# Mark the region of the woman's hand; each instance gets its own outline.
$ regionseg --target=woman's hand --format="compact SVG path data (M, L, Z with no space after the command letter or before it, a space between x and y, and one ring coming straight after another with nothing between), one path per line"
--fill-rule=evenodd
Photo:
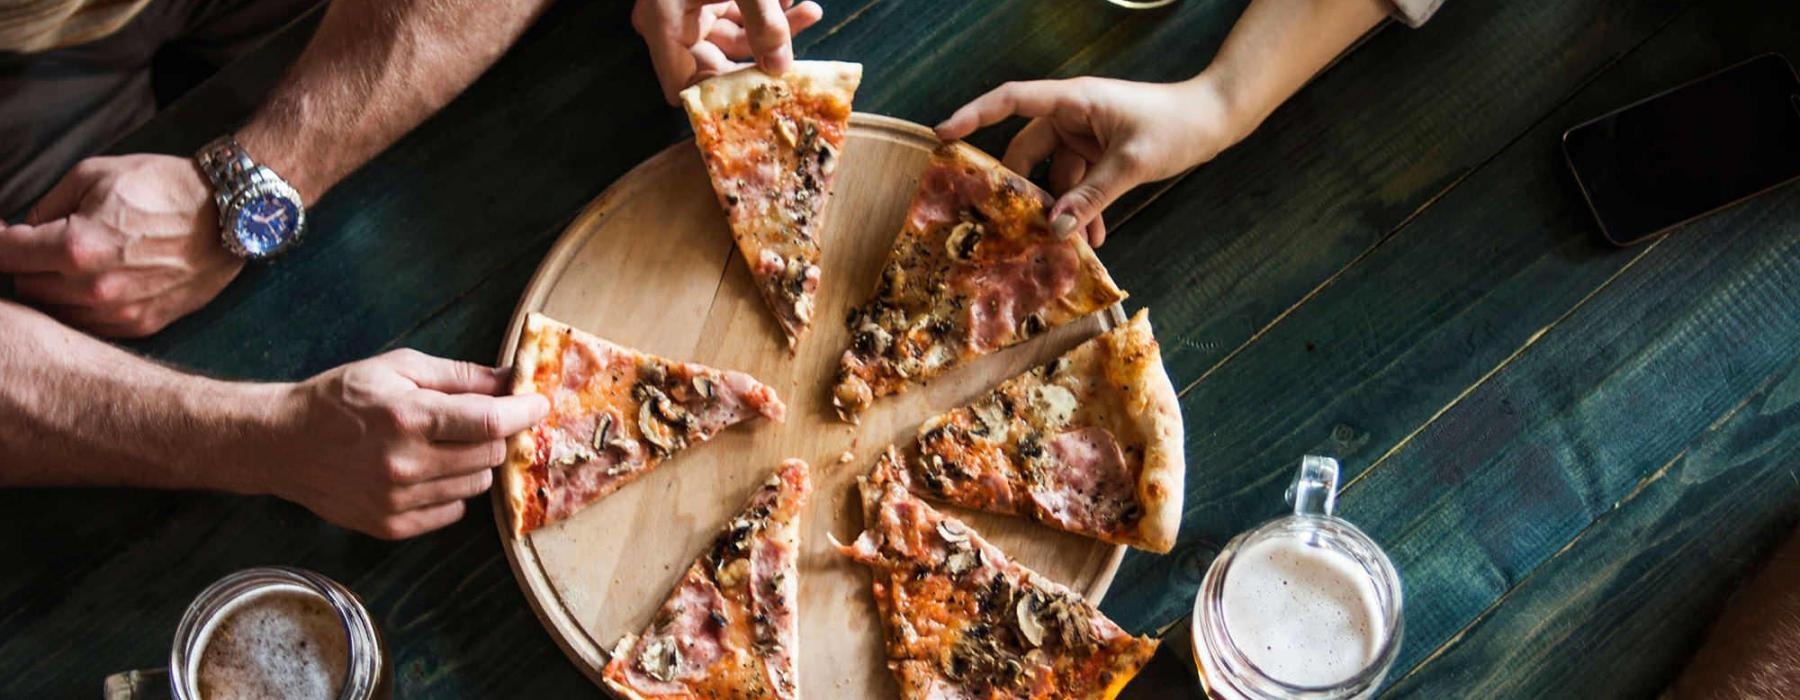
M1084 229L1091 245L1100 246L1107 236L1102 211L1125 192L1142 183L1168 178L1209 160L1243 136L1219 91L1204 75L1183 83L1161 84L1088 77L1070 79L1006 83L964 106L935 128L940 139L954 140L1015 115L1032 119L1008 145L1003 161L1008 168L1027 176L1038 163L1050 159L1049 181L1059 197L1049 213L1053 230L1062 235Z
M705 78L746 67L749 59L771 74L784 73L793 62L792 36L817 22L824 14L820 5L810 0L795 5L792 0L638 0L632 14L633 26L645 40L666 98L673 105L680 90Z

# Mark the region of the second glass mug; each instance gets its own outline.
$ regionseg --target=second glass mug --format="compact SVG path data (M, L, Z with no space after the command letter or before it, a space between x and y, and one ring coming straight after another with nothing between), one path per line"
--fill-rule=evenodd
M1268 522L1235 537L1218 554L1204 577L1191 618L1194 657L1205 691L1218 700L1359 700L1374 696L1394 662L1403 636L1401 580L1391 561L1374 541L1350 523L1333 515L1339 470L1337 461L1324 457L1306 456L1287 495L1294 513ZM1227 606L1227 598L1243 598L1245 584L1226 586L1236 566L1241 579L1250 580L1267 572L1253 570L1261 563L1244 560L1246 551L1262 556L1286 556L1293 578L1307 578L1291 588L1297 592L1316 585L1330 601L1315 599L1313 603L1344 603L1330 622L1357 616L1362 624L1330 629L1308 627L1319 619L1304 617L1330 607L1318 604L1296 616L1286 578L1272 597L1288 605L1250 608L1249 616L1290 614L1288 618L1262 618L1266 626L1307 638L1298 648L1269 646L1260 652L1248 652L1227 625L1228 607L1245 615L1242 601ZM1361 634L1356 656L1344 657L1362 663L1315 686L1290 676L1284 681L1272 661L1295 661L1317 673L1340 659L1308 658L1319 653L1319 640L1348 641L1353 631ZM1367 613L1360 615L1340 614L1354 607ZM1252 657L1264 653L1261 667Z

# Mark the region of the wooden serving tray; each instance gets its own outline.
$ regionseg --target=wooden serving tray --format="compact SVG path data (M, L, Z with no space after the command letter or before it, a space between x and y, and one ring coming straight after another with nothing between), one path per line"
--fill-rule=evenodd
M505 497L495 489L494 509L504 549L528 600L557 643L595 683L617 638L641 630L683 572L783 457L808 461L817 490L804 514L799 604L802 693L812 698L893 697L897 690L886 668L867 570L836 553L826 534L848 543L862 528L854 483L886 445L910 437L925 418L974 399L1005 379L1053 357L1124 319L1117 307L957 370L931 384L875 403L857 427L837 422L829 404L829 387L849 334L840 318L869 295L936 138L929 129L909 122L860 113L854 116L821 236L824 258L816 325L791 356L731 240L701 160L691 141L675 144L622 176L576 218L540 265L518 306L500 360L510 366L526 312L538 311L624 345L667 357L748 372L777 390L790 408L784 425L760 420L734 428L688 450L572 518L517 539L510 531ZM1116 569L1124 548L1047 529L1019 519L955 511L1018 561L1099 601Z

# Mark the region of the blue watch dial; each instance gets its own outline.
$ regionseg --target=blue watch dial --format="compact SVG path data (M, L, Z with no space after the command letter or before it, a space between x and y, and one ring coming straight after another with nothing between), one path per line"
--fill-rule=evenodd
M239 210L233 229L236 237L245 251L253 257L270 255L294 238L299 220L299 211L296 203L274 193L265 193L246 201Z

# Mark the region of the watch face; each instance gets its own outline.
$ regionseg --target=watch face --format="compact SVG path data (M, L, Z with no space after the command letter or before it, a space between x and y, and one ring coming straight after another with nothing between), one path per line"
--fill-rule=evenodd
M295 202L274 193L264 193L254 196L244 202L238 212L234 227L235 235L246 252L253 258L272 254L294 238L300 218L299 209Z

